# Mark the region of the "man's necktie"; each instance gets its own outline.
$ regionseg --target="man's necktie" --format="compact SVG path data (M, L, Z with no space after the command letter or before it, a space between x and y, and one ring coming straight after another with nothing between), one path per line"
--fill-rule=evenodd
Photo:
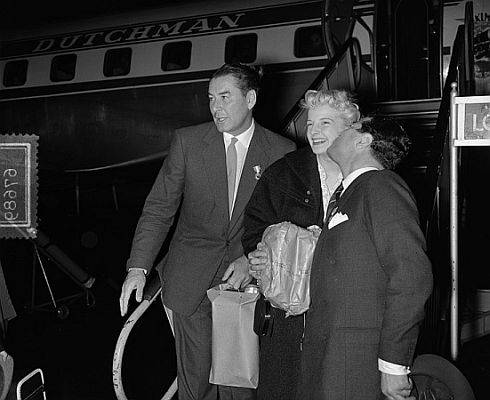
M343 190L343 186L341 182L338 187L337 187L332 195L328 204L325 220L325 222L328 226L328 224L333 216L337 210L338 207L337 204Z
M237 138L233 137L227 149L226 156L227 169L228 183L228 189L229 211L230 219L231 217L233 208L235 188L237 169L237 155L236 146Z

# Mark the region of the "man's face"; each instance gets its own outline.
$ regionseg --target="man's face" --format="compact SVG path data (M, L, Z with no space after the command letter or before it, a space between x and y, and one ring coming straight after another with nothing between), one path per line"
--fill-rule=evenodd
M230 75L215 78L210 81L208 93L210 110L217 128L219 132L226 132L234 135L238 135L250 127L252 119L252 110L256 100L255 95L255 91L249 91L245 97L240 89L234 77Z
M355 129L350 127L343 130L334 141L328 149L327 152L331 159L336 162L340 166L345 165L351 160L355 153L355 141L359 134L359 132Z
M310 146L315 154L320 154L325 153L338 136L340 132L346 128L344 120L339 112L328 105L321 105L308 110L307 129L307 136Z

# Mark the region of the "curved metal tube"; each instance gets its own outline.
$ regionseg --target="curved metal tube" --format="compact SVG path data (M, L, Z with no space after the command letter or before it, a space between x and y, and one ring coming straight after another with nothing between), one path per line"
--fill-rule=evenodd
M128 167L142 164L158 160L163 160L167 155L169 151L161 151L163 152L158 152L147 156L141 157L123 162L91 168L75 169L64 170L64 172L69 173L78 173L95 172L115 169L124 167Z
M332 33L331 28L331 21L332 21L330 13L331 9L331 0L325 0L322 4L322 27L323 37L325 42L325 46L327 53L327 57L330 59L334 57L335 53L335 44Z
M453 144L457 137L457 106L455 100L457 96L457 82L451 83L450 124L449 130L450 134L449 157L450 161L450 249L451 271L450 317L450 345L451 357L453 361L457 360L460 346L459 319L459 274L458 239L459 233L458 214L458 161L459 149Z
M356 60L354 70L353 68L354 87L356 91L359 87L361 82L361 73L362 53L360 43L358 39L357 38L353 38L353 42L351 48L351 61L355 59Z
M161 289L158 278L151 280L149 287L147 288L148 294L146 292L143 300L131 315L129 316L122 329L117 342L113 359L113 366L112 370L113 374L113 383L116 396L118 400L128 400L128 399L124 391L122 380L122 363L123 355L128 336L136 323L143 314L161 293ZM171 400L177 391L177 378L175 378L168 390L163 396L161 400ZM156 287L155 281L159 285Z

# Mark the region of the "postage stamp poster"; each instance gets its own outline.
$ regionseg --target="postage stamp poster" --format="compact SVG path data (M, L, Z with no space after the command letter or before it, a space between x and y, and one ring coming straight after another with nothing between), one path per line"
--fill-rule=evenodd
M36 237L37 220L38 174L37 154L38 146L38 135L9 134L0 136L0 238L22 238L27 239Z

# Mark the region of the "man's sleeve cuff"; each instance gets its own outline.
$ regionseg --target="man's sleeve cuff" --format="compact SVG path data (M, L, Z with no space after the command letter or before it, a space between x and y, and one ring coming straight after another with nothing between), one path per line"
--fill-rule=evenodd
M129 269L128 267L128 272L134 270L138 270L143 272L145 276L147 275L148 271L144 268L134 267L130 267Z
M388 362L378 358L378 370L384 373L394 375L406 375L410 373L410 367L396 364Z

